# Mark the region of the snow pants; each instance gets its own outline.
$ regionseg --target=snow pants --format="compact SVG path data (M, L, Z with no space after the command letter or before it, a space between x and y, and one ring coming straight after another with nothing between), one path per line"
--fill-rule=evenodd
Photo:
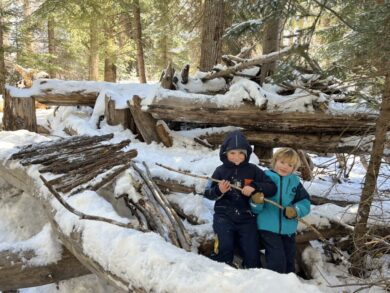
M219 262L223 262L232 265L234 256L235 244L238 244L243 260L242 266L245 268L260 268L260 258L259 243L256 220L256 217L252 215L249 211L242 212L235 210L230 213L214 213L213 228L218 240L218 245L214 247L214 252L211 257L213 259Z
M296 251L295 234L289 235L283 235L263 230L260 230L260 240L265 249L266 268L280 273L286 273L295 272L295 255Z

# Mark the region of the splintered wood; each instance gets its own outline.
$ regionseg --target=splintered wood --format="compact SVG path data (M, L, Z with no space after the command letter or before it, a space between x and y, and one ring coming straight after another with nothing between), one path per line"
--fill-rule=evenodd
M97 190L112 180L119 174L129 167L131 159L137 156L137 152L135 149L125 152L120 150L130 143L130 139L114 144L110 144L106 142L114 136L111 134L100 136L82 136L41 143L24 147L17 153L12 155L11 159L18 159L23 166L34 164L41 164L40 173L44 173L49 172L55 174L62 174L47 182L59 192L74 194L86 189Z

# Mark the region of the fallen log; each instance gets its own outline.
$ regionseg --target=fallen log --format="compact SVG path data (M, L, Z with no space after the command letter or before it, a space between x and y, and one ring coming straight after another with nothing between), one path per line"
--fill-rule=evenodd
M330 135L320 135L296 133L291 133L260 131L242 130L243 133L251 144L265 148L276 147L292 147L290 148L309 150L321 153L351 153L355 154L366 153L368 148L367 146L367 142L363 142L356 137L356 144L345 142L350 141L349 137L344 134ZM202 135L198 138L205 141L215 148L221 144L226 136L227 132L219 132L210 134Z
M84 254L82 232L74 230L69 236L64 233L55 220L56 211L51 204L49 199L44 199L40 194L39 190L35 184L34 180L29 176L26 173L25 169L21 168L13 169L9 169L1 163L0 168L0 174L3 179L12 185L21 189L39 199L55 232L65 247L90 271L94 273L103 279L104 279L120 290L127 291L132 288L137 292L145 292L145 290L132 286L129 282L124 279L122 279L116 275L105 269L96 260Z
M5 251L0 252L0 291L17 289L21 288L34 287L82 276L92 273L82 265L67 249L64 249L60 260L55 263L50 263L46 265L33 266L26 263L36 256L33 250L24 250L19 252Z
M349 116L343 115L334 115L323 112L270 112L257 107L252 104L247 102L243 103L238 107L221 107L211 99L203 100L191 99L177 96L177 91L165 92L163 97L158 97L154 99L152 103L148 105L146 111L152 115L157 120L161 119L167 121L188 122L204 124L212 124L222 126L229 126L234 125L238 127L245 127L254 130L281 133L297 133L306 134L310 133L320 135L347 135L368 134L373 132L375 127L376 115L357 114Z

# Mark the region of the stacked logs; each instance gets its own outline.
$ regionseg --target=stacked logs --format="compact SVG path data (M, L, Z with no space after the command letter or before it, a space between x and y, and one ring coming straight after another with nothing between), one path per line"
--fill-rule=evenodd
M10 159L19 160L21 165L26 166L33 164L40 164L39 172L60 175L54 179L48 180L41 176L43 182L49 190L60 202L64 207L81 218L106 222L124 227L132 228L142 231L155 231L168 241L190 252L192 240L178 215L154 181L152 180L146 165L144 171L131 161L138 154L135 149L124 152L123 148L129 145L130 140L125 140L115 144L106 141L114 137L109 134L101 136L86 136L74 137L31 145L22 148L19 152L12 155ZM141 195L136 202L131 194L123 194L125 202L139 222L138 226L126 224L124 225L109 219L96 217L84 214L67 204L64 194L70 196L87 189L96 191L109 183L121 173L130 168L132 172L133 179L137 192Z

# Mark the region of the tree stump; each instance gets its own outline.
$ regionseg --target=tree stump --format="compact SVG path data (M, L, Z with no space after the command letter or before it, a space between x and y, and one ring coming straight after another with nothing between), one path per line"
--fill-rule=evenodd
M37 126L35 108L35 98L12 98L13 102L12 101L13 110L12 108L13 116L12 130L25 129L33 132L37 132Z

